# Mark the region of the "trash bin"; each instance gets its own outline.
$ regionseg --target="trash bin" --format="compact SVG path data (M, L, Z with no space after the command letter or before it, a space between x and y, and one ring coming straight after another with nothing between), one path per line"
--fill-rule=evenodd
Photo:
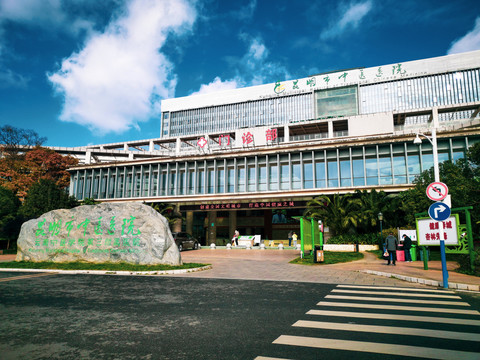
M424 260L423 255L423 247L419 247L420 261L423 261ZM429 261L430 251L428 247L426 247L427 251L427 261Z
M414 245L413 244L410 250L411 257L412 261L417 261L416 246Z
M324 253L322 249L321 251L321 247L316 245L314 249L314 263L320 263L324 261Z

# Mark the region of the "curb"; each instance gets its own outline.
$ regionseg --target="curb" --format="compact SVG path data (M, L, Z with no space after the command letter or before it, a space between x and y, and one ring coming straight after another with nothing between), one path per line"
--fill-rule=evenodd
M32 272L47 273L70 274L80 274L103 275L141 275L139 276L148 275L167 275L182 274L201 271L212 269L212 265L207 265L207 266L196 268L186 269L150 271L122 271L100 270L72 270L50 269L18 269L0 268L0 272Z
M417 283L432 286L439 287L443 287L443 282L438 281L434 280L430 280L408 276L396 274L377 271L371 270L360 270L360 272L381 276L395 278L409 282ZM468 284L456 283L448 282L448 289L464 290L480 292L480 285L472 285Z

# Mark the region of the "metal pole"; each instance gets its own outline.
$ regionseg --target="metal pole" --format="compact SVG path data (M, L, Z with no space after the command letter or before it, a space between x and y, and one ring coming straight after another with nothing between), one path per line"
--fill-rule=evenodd
M381 235L381 241L383 245L383 232L382 225L382 221L380 221L380 225Z
M473 241L473 235L471 221L470 213L468 209L465 209L466 219L468 247L469 247L470 265L471 271L475 271L475 251Z
M435 107L432 112L433 120L432 139L431 143L432 143L433 156L434 164L434 172L435 182L440 182L439 167L438 154L437 141L436 130L438 127L438 111ZM443 226L443 222L438 222L439 227L441 258L442 268L442 272L443 284L444 288L448 288L448 274L446 262L445 247L444 235Z

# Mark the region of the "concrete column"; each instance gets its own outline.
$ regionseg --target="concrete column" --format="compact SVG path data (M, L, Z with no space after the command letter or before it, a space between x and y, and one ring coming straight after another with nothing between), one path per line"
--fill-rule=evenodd
M235 211L229 211L229 239L231 239L232 238L235 231L236 229L237 231L237 212Z
M172 232L181 232L182 228L182 220L180 216L179 218L175 219L175 221L172 225ZM176 204L174 210L174 215L180 215L180 205L178 204Z
M181 142L180 138L177 138L176 141L176 149L175 151L177 155L180 153L181 147Z
M290 126L286 125L284 127L284 142L288 143L290 140L289 131L289 127Z
M187 211L186 214L186 232L190 234L193 234L193 211Z
M91 164L91 159L92 155L90 150L87 150L85 154L85 164Z
M273 234L272 219L273 213L271 209L267 209L269 210L264 210L264 231L265 239L261 239L264 240L274 240L273 238Z
M209 245L213 243L216 243L216 222L217 212L215 211L209 211L208 214L207 238L207 245Z
M333 138L334 136L333 125L333 121L328 121L328 138Z
M153 140L150 140L149 143L149 152L153 152L154 150L154 144Z

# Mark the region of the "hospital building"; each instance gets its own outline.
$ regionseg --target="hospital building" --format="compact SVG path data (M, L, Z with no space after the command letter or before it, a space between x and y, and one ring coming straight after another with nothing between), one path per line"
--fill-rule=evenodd
M433 127L436 131L439 161L456 160L465 156L467 148L480 140L480 51L369 67L361 67L316 74L301 78L213 93L162 100L159 138L65 149L65 153L73 154L82 161L71 170L70 194L81 200L89 197L102 202L119 202L172 203L184 218L177 226L198 238L206 245L216 241L220 245L232 236L236 228L243 235L261 235L264 240L286 239L288 231L299 228L294 217L302 215L308 201L320 195L376 189L394 193L410 189L416 176L433 166L432 144L426 140L419 146L413 142L419 132L430 136Z

